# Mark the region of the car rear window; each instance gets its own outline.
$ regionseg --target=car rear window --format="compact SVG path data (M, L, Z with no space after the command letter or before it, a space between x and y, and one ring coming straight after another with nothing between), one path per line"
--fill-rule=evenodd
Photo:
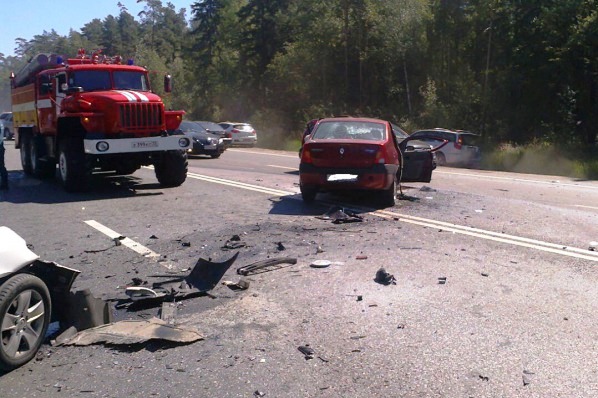
M239 125L234 125L234 128L240 131L244 131L249 132L253 130L253 129L250 125L244 124L237 124Z
M312 135L312 139L342 139L346 138L353 139L371 140L374 141L386 139L385 129L385 125L381 123L352 121L320 121Z

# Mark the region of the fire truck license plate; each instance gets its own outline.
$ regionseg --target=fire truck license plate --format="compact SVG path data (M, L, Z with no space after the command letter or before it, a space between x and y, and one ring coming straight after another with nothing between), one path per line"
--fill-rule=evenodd
M143 148L155 148L159 146L157 141L153 140L149 141L132 142L132 148L136 149Z

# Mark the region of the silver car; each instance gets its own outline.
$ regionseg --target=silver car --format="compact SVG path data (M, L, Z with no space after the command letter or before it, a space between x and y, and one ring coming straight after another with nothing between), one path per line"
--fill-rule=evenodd
M12 139L14 135L13 122L13 116L12 112L3 112L0 116L0 132L4 137L6 139Z
M247 123L225 122L221 122L217 124L219 124L227 133L230 132L232 137L232 145L237 146L247 146L254 147L257 143L257 134L255 130L251 125Z
M448 143L436 151L436 156L438 165L450 165L470 167L479 167L481 158L480 148L478 147L479 135L467 131L436 128L427 130L420 130L411 134L411 137L418 139L416 140L427 142L435 148L446 142Z

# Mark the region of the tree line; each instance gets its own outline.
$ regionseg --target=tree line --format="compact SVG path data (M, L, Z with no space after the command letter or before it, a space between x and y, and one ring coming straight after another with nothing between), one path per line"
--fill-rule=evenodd
M598 0L268 0L207 0L191 2L188 11L158 0L141 0L145 9L134 17L121 3L119 15L93 20L65 36L45 31L29 40L17 38L14 57L0 54L1 108L10 108L8 75L39 52L75 56L79 48L132 58L152 72L155 90L160 93L159 78L168 71L175 80L174 93L165 97L168 107L186 110L188 119L250 121L276 145L297 137L306 121L314 118L345 114L379 117L402 124L406 129L443 127L480 132L488 143L510 142L520 144L539 141L582 145L596 144L598 120Z

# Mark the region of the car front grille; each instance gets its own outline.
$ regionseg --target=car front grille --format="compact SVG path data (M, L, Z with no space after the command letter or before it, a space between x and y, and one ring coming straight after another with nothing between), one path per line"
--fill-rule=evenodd
M119 120L120 126L125 130L133 131L150 130L159 130L162 128L163 120L163 104L159 103L128 103L124 104L119 104Z

